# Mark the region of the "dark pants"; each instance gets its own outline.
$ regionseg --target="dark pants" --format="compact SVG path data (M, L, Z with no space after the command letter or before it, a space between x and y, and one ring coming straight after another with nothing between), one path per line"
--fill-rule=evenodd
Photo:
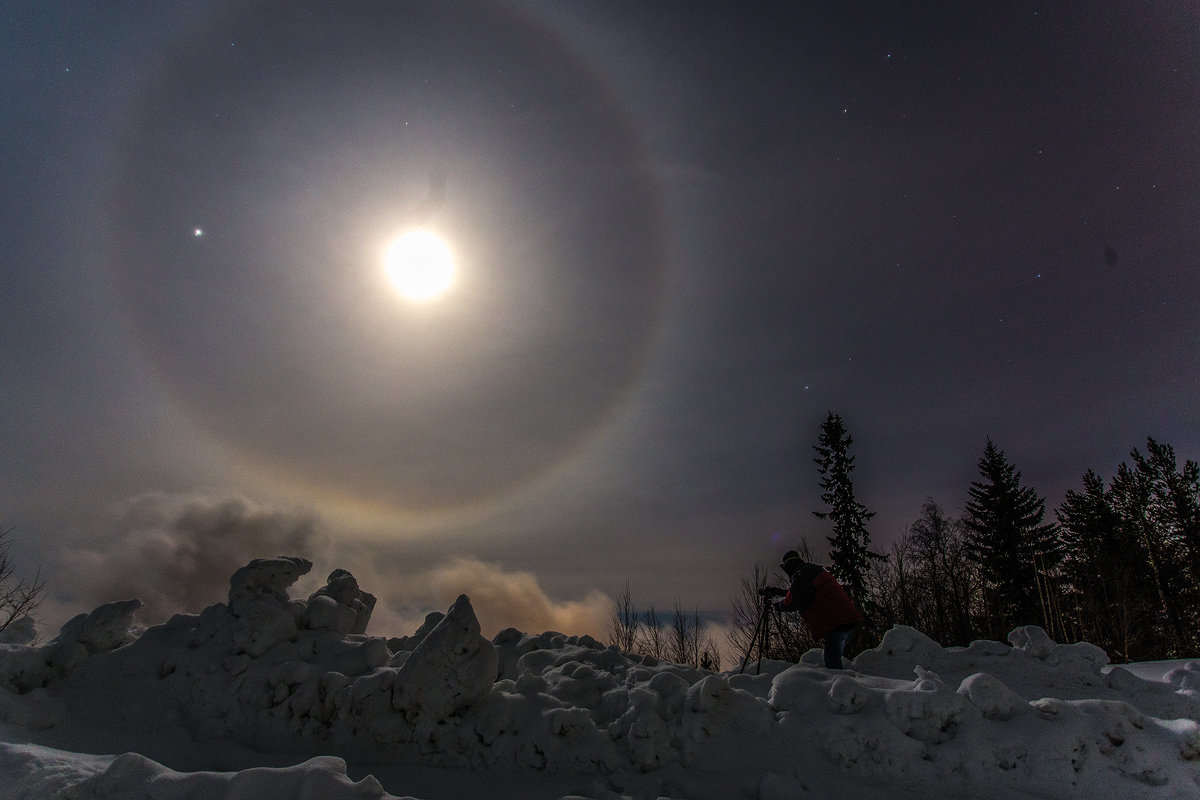
M824 663L827 668L834 669L843 669L842 656L848 641L855 631L857 626L845 626L829 632L824 638Z

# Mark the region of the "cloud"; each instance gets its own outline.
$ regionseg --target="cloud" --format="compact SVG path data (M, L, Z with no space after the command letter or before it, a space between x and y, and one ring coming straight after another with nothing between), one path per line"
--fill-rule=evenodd
M314 569L291 589L292 597L306 597L336 567L350 570L363 588L379 598L368 632L376 636L410 635L430 611L445 611L459 594L468 594L486 636L511 626L530 633L549 631L605 637L612 606L611 598L597 590L588 591L581 599L555 600L542 589L535 574L468 557L419 565L399 564L386 556L386 549L362 543L335 542L313 513L260 505L244 498L155 493L138 496L121 505L94 545L63 550L55 562L44 622L57 625L74 614L109 601L136 597L146 603L138 618L145 624L161 623L177 612L197 613L212 603L225 602L231 573L254 558L281 555L302 556L314 561Z
M613 604L609 596L593 588L580 599L558 600L550 597L541 586L536 575L527 571L512 570L471 557L460 557L418 568L395 566L371 548L353 549L347 548L330 563L330 567L342 567L353 573L363 589L376 595L378 599L367 633L376 636L399 636L412 634L430 611L445 611L461 593L468 595L481 625L482 633L489 637L506 628L513 627L528 633L555 631L570 635L591 635L599 640L605 637Z
M88 607L113 600L136 597L146 603L138 618L147 623L159 622L180 611L194 613L213 603L226 600L231 573L255 557L295 554L313 559L327 550L327 537L319 531L317 520L311 513L262 507L240 497L211 498L200 495L151 494L137 496L121 506L111 523L112 531L99 546L65 550L59 558L52 590Z
M600 638L604 637L612 607L612 600L602 592L593 589L580 601L554 601L542 590L534 573L521 571L509 572L498 565L467 558L457 558L446 564L433 569L421 579L432 596L447 606L460 594L468 594L483 628L495 631L508 627L514 627L526 632L539 633L552 630L568 634L587 634Z

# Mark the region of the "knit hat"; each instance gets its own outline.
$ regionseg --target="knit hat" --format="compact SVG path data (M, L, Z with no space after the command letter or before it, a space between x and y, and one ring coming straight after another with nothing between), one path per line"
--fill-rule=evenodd
M784 570L790 573L799 567L804 561L798 552L794 550L789 550L784 554L781 566Z

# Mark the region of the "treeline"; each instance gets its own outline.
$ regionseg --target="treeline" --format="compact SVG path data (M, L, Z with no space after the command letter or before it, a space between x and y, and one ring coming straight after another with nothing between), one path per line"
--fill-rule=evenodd
M1049 519L1044 500L989 438L962 514L952 517L931 497L924 502L920 515L886 553L873 550L867 524L874 514L855 498L850 437L841 418L831 413L822 425L815 450L824 509L812 513L829 524L826 557L817 556L807 541L797 546L807 560L827 564L864 613L865 623L847 649L848 656L875 645L890 626L913 626L945 646L965 645L976 639L1004 640L1017 625L1039 624L1058 642L1089 641L1105 649L1114 662L1193 657L1200 653L1200 466L1190 459L1179 467L1172 446L1148 438L1144 452L1136 448L1108 481L1090 468ZM730 650L792 661L816 645L798 615L767 612L768 639L754 638L761 629L763 606L759 592L765 585L786 585L782 574L757 565L732 596ZM710 664L718 650L710 640L700 644L699 616L687 617L677 608L671 625L633 609L627 591L615 614L610 639L624 649L700 666Z
M628 583L625 588L615 602L608 629L608 643L616 646L624 652L649 657L658 660L716 671L720 669L722 660L717 644L705 630L698 609L688 614L677 599L671 616L659 613L653 605L643 611L635 605Z
M1179 467L1172 447L1149 438L1144 453L1136 448L1108 482L1092 469L1084 473L1082 489L1069 491L1048 522L1043 498L1021 483L1020 474L990 440L979 463L981 480L973 484L962 516L949 518L934 500L927 500L918 519L894 545L886 562L876 567L871 578L876 630L898 623L918 628L945 645L964 645L976 638L1004 639L1008 631L1020 624L1039 624L1057 641L1089 641L1105 649L1113 661L1134 661L1195 656L1200 650L1200 470L1190 459Z

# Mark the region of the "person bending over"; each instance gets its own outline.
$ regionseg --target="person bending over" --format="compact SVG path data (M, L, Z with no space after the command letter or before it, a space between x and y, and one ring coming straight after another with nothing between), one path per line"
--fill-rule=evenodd
M848 640L864 619L845 590L826 567L805 561L795 550L785 553L781 566L790 579L789 590L770 588L766 593L780 598L774 605L782 612L799 612L815 639L824 639L824 665L831 669L843 669L842 656Z

